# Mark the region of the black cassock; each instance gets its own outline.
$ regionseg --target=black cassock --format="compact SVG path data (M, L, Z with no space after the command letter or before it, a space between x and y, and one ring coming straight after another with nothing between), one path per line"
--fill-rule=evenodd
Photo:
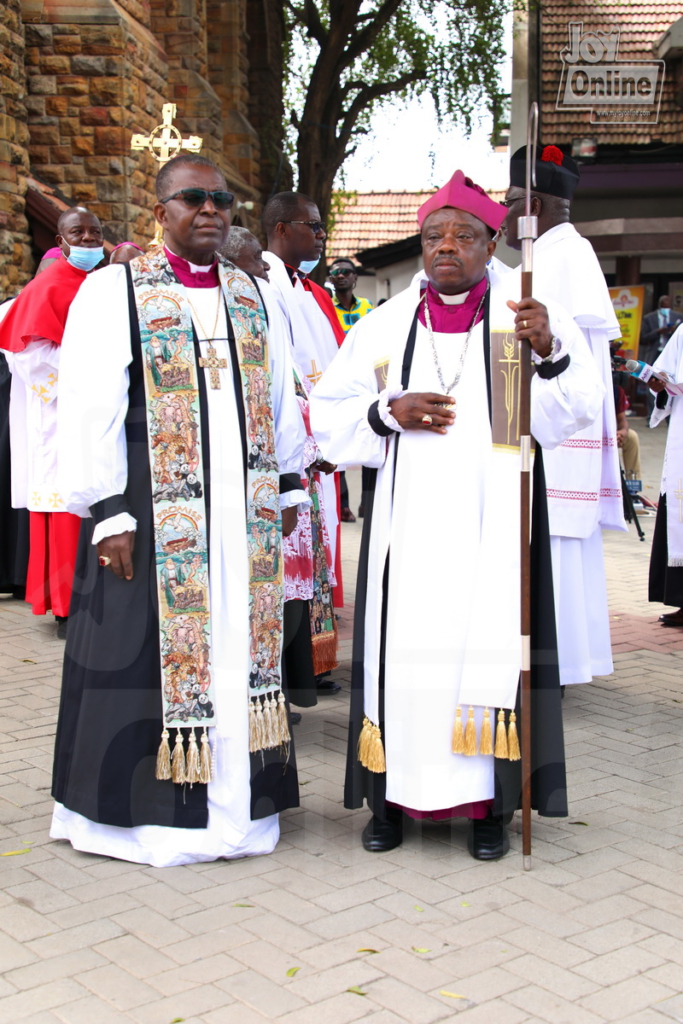
M532 726L532 807L546 817L564 817L568 814L565 758L547 503L541 449L537 446L534 462L531 560L532 608L531 648ZM358 742L364 719L364 667L366 591L376 469L365 473L369 488L363 493L364 522L359 564L354 623L351 706L344 802L346 808L360 808L366 799L375 816L385 818L386 773L373 773L361 765L357 755ZM509 816L521 806L521 763L495 759L495 782L494 813ZM384 575L384 595L382 615L379 684L380 729L384 732L384 658L386 624L388 560ZM407 341L402 370L402 387L407 391L417 329L417 313ZM484 318L484 353L486 365L489 409L491 415L491 387L488 294ZM546 378L554 377L565 370L569 360L567 356L557 362L538 366L536 371ZM375 414L373 425L378 433L392 433ZM495 629L496 602L492 593L491 628ZM396 462L400 457L400 438L396 436ZM521 735L521 718L518 696L517 723ZM509 495L511 501L519 501L519 493ZM458 793L453 793L453 807L458 804Z
M161 682L157 587L154 560L153 513L140 333L128 267L132 362L129 368L129 407L125 425L128 467L126 494L107 498L91 508L93 518L82 521L66 647L54 762L52 796L60 803L94 822L123 827L151 825L202 829L208 825L206 784L180 785L155 779L156 757L162 731ZM299 805L297 773L292 742L287 757L280 749L250 755L252 821ZM97 548L90 543L95 524L126 510L137 520L134 555L135 575L129 582L98 566ZM210 456L205 374L198 374L206 505L210 546ZM245 467L247 459L246 432L239 368L229 314L227 320ZM279 480L282 491L301 487L297 475L284 474ZM195 336L196 355L201 353Z

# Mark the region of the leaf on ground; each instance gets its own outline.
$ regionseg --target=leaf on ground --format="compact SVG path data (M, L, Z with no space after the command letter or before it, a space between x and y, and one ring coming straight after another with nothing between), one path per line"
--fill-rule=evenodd
M418 947L412 946L412 950L417 953L424 954L422 953L427 953L431 951L430 949L422 947Z
M232 905L233 907L244 908L252 908L255 906L254 905L246 903L241 902L237 902Z
M571 821L573 822L569 822L569 824L574 825L584 826L588 827L589 823L582 821Z
M414 908L417 912L424 912L424 910L421 906L417 905L415 905Z
M185 1018L181 1018L175 1017L171 1022L171 1024L182 1024L185 1020Z
M380 952L381 951L375 949L369 948L360 948L356 951L359 953L375 954L379 954Z
M286 972L286 976L289 977L294 977L296 974L300 969L300 967L291 967L293 968L289 968Z
M14 850L1 853L0 856L6 857L20 855L25 854L32 851L28 848L18 850Z
M361 996L365 996L368 994L364 991L358 986L351 986L345 991Z
M21 660L24 663L36 664L36 662L35 661L31 659L26 658Z
M472 905L468 902L464 901L460 903L462 907L469 907Z
M439 995L446 997L456 999L466 999L469 997L459 994L455 993L445 990L441 990Z

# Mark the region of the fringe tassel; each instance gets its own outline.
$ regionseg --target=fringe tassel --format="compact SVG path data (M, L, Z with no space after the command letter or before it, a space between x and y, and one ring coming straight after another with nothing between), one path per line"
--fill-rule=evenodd
M172 779L174 783L183 784L186 779L186 767L182 733L179 727L176 733L176 738L172 756Z
M258 739L256 708L255 704L253 700L249 700L249 747L250 753L255 753L260 749Z
M467 756L473 756L477 754L477 739L476 726L474 718L474 708L470 705L468 713L468 721L465 729L464 746L464 754Z
M480 742L480 753L483 755L491 755L494 753L492 732L490 716L490 711L487 706L484 710L484 716L481 733Z
M515 761L521 760L521 755L518 735L516 723L516 714L511 710L508 731L508 760Z
M199 751L196 738L195 730L193 727L190 731L187 757L186 764L186 772L185 781L191 785L200 781L199 756Z
M264 747L267 749L272 749L277 746L276 733L273 720L271 706L269 696L266 694L264 698L263 707L264 737Z
M334 670L338 667L337 650L338 643L336 621L333 632L324 634L317 634L312 637L312 649L313 671L315 676Z
M157 753L156 770L156 778L159 780L169 780L172 778L171 765L171 753L169 743L169 732L165 727L162 732L160 745Z
M455 754L463 754L465 750L465 744L462 719L462 711L460 705L456 709L456 714L452 736L452 752Z
M365 716L358 745L358 758L363 766L374 773L382 773L386 771L385 755L379 727Z
M497 723L494 756L500 759L508 759L508 743L506 726L505 721L505 713L503 709L499 709L497 717Z
M201 742L199 762L199 781L203 783L207 783L211 781L212 776L211 767L211 752L207 728L205 727L201 736Z
M259 751L264 749L266 745L265 740L265 726L263 714L263 707L260 698L256 697L256 708L255 712L256 724L257 748Z
M270 711L272 730L273 747L277 747L280 743L280 728L278 714L278 704L271 692L270 698L266 698Z
M277 715L279 726L279 744L288 744L291 740L286 703L283 692L280 690L277 700Z

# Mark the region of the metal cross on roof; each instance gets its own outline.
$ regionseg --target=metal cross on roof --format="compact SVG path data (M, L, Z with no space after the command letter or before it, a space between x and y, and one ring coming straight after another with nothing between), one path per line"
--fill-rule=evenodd
M138 151L147 149L160 164L164 164L182 150L197 153L201 150L203 142L201 137L193 136L183 139L180 132L172 123L176 115L177 107L175 103L167 103L162 106L162 123L156 126L148 136L141 134L133 134L131 142L131 150Z

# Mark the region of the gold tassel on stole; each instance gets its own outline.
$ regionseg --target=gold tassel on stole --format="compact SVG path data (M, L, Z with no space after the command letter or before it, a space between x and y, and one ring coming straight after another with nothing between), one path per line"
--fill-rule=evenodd
M516 723L516 714L511 710L508 731L508 760L515 761L521 760L521 755L518 735Z
M470 705L468 713L468 721L465 729L464 746L464 752L465 756L473 756L477 754L477 740L476 725L474 717L474 708Z
M188 749L186 764L186 772L185 781L191 785L200 781L199 758L199 751L194 728L190 729Z
M465 750L465 744L462 717L462 711L460 705L456 709L456 714L452 736L452 752L455 754L463 754Z
M159 780L169 780L172 778L171 765L171 755L169 743L169 732L165 727L162 732L162 736L157 755L156 768L156 778Z
M207 729L205 726L201 736L200 756L199 761L199 781L203 783L207 783L211 781L211 753Z
M497 717L497 723L494 756L499 759L508 759L508 745L507 732L505 720L505 710L499 709Z
M175 745L174 745L172 757L172 779L174 783L183 784L186 780L186 767L182 733L180 728L177 728Z
M256 713L256 708L253 700L249 700L249 748L251 754L259 751Z
M375 773L384 773L386 769L385 755L379 727L365 717L358 744L358 759L365 768Z
M480 754L485 755L491 755L494 753L492 732L490 716L490 711L487 706L484 710L484 716L482 726L480 741Z
M278 695L277 702L278 734L278 740L281 745L288 744L291 740L291 736L289 726L287 710L284 694L281 690Z

